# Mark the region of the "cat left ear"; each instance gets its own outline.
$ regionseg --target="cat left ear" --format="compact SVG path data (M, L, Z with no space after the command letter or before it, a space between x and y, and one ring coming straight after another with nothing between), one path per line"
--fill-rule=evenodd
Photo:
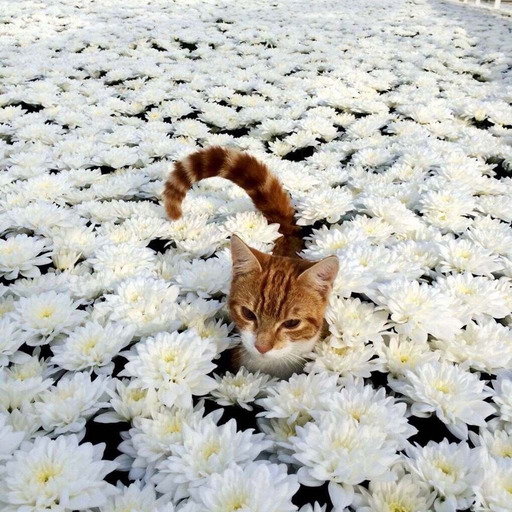
M233 264L233 275L239 275L254 271L261 271L262 269L261 265L249 246L244 243L237 235L232 235L231 240L231 252Z
M339 267L339 262L337 256L330 256L312 265L311 267L304 271L299 276L299 280L307 281L309 285L322 292L328 292L332 286L335 279L338 273Z

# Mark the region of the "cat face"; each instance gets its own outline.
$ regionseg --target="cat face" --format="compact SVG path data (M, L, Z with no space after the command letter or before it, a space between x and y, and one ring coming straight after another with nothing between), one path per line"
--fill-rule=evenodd
M316 263L299 259L267 255L249 247L237 237L232 236L233 275L229 303L231 317L237 326L241 335L243 347L242 364L250 369L259 369L275 375L290 374L302 365L305 355L312 350L321 333L325 311L333 282L338 270L338 259L333 256Z

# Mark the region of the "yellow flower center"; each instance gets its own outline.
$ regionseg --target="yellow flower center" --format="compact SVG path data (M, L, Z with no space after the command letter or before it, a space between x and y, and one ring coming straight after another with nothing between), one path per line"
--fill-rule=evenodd
M147 391L142 389L134 389L136 390L131 390L129 396L133 401L139 401L146 397L147 393Z
M36 472L35 477L37 482L41 484L45 484L51 479L59 475L60 471L55 467L45 467Z
M412 512L412 510L410 508L403 505L397 502L394 502L390 504L388 508L389 510L389 512Z
M227 504L226 511L232 512L237 511L242 509L246 506L245 499L240 496L234 496Z
M89 355L92 350L96 345L98 341L98 338L92 337L85 341L85 342L82 347L82 352L87 355Z
M450 476L455 476L456 473L454 469L450 465L443 461L439 461L436 463L436 467L442 471L445 475Z
M446 394L450 392L450 389L447 383L443 382L439 382L434 385L435 389L441 392Z
M207 459L213 455L219 453L220 449L220 445L219 444L216 440L212 440L203 447L202 453L203 457Z
M350 350L350 348L348 347L343 347L339 348L333 348L332 350L336 355L343 356L347 355L347 354Z
M47 319L51 317L54 313L54 309L52 307L48 306L44 308L39 312L38 317L41 319Z
M178 419L174 418L167 423L165 427L165 433L170 434L175 434L181 432L182 428L182 424L181 423Z
M500 453L502 457L512 457L512 446L506 446L501 449Z

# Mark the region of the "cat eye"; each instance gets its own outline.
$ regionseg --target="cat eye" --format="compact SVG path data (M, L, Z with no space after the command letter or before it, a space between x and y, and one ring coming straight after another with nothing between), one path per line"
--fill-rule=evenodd
M291 319L282 323L282 326L288 329L292 329L296 327L300 324L300 320L298 319Z
M256 321L257 319L256 315L249 309L245 307L242 307L241 309L242 315L246 320L251 321Z

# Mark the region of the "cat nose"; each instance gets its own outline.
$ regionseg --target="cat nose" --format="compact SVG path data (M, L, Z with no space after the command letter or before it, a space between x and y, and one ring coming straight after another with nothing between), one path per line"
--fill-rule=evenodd
M263 354L267 352L272 348L270 345L266 344L259 344L257 343L256 342L255 347L261 354Z

